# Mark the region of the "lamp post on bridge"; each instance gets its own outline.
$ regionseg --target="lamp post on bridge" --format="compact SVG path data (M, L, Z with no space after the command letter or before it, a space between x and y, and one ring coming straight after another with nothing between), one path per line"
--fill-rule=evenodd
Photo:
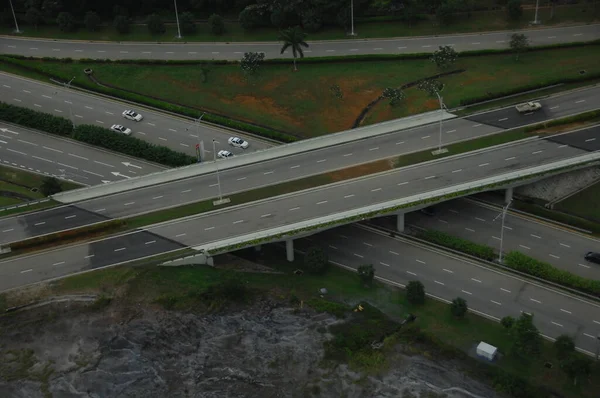
M500 241L499 260L498 260L500 264L502 264L503 256L503 238L504 232L505 226L504 228L506 214L512 202L512 198L504 207L501 214L500 214L494 218L494 221L496 221L498 217L502 217L501 230Z

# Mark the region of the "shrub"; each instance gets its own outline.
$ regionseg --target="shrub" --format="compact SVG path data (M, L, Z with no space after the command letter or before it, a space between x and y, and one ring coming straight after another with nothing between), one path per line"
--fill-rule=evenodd
M455 298L457 299L452 300L452 302L450 306L450 310L453 316L457 318L463 318L467 312L468 308L466 300L460 297Z
M225 31L225 26L223 18L219 15L215 14L213 14L209 17L208 22L210 27L211 33L215 34L216 35L222 35Z
M182 33L185 34L191 34L195 33L197 29L194 20L194 15L190 12L184 12L179 15L180 28Z
M76 25L75 20L72 14L68 12L60 12L58 15L57 20L56 20L59 27L61 31L67 32L71 32L75 30L76 29Z
M306 251L304 259L304 265L306 269L310 272L317 274L324 273L327 269L329 264L328 259L327 253L323 249L319 247L311 247Z
M164 34L166 32L166 28L164 23L159 15L155 14L152 14L148 16L147 21L147 26L150 33L154 35Z
M419 281L410 281L406 287L406 293L407 299L411 304L415 305L420 304L424 304L425 300L425 292L423 284Z
M343 304L327 300L320 298L312 298L308 300L305 303L316 311L321 313L324 312L330 313L338 318L344 318L348 312L352 311L348 306Z
M573 338L568 335L565 334L558 336L553 344L556 354L557 358L560 360L566 359L570 355L575 352L575 344Z
M0 101L0 120L43 131L62 136L69 136L72 131L72 123L68 119L41 112L35 111L27 108L11 105Z
M130 29L130 25L129 20L126 16L122 15L116 15L113 21L113 25L117 31L118 33L123 34L129 33Z
M431 62L435 63L437 67L443 69L447 68L451 65L457 61L458 53L450 46L439 46L439 49L434 52L430 58Z
M169 148L152 144L134 137L116 133L102 127L90 125L80 125L75 128L72 138L86 143L122 153L135 157L173 167L179 167L196 163L196 158L180 152L177 152Z
M99 15L95 12L91 11L89 11L85 14L84 21L85 25L88 30L93 32L97 30L101 22Z
M547 263L535 259L516 251L510 251L504 258L504 265L521 272L552 282L600 297L600 281L589 279L576 275L564 270L558 269Z
M247 301L251 295L251 291L248 287L239 277L234 275L228 277L223 281L208 287L202 294L203 297L210 300L214 300L219 299L231 301L242 302Z
M60 192L63 190L60 182L56 178L52 177L44 177L42 181L42 183L40 187L40 190L44 196L50 196Z
M507 6L507 11L509 19L516 21L520 20L523 14L523 10L521 2L521 0L509 0Z
M503 327L507 329L509 329L514 325L515 321L516 320L512 317L510 316L506 316L502 318L500 322Z
M359 277L364 284L370 285L372 282L374 278L375 274L375 270L372 264L367 264L369 265L362 265L358 267L357 272Z
M495 258L495 253L492 247L479 244L447 234L443 232L432 230L426 230L424 231L419 231L417 235L420 238L439 245L471 255L484 260L491 261Z
M265 53L251 52L245 52L243 57L240 62L240 66L244 74L247 75L255 74L259 71L261 66L264 61Z

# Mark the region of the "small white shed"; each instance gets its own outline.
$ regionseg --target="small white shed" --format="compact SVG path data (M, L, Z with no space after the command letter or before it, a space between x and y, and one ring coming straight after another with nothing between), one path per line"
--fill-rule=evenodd
M484 342L480 342L476 350L477 355L486 359L490 361L493 361L497 353L497 348L491 345Z

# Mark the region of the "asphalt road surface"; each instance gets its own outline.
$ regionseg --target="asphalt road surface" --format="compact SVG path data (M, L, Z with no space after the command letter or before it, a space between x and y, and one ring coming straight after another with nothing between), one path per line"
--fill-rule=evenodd
M210 221L208 227L214 223L223 227L230 221L237 223L241 220L246 220L245 224L235 225L234 230L243 231L247 227L257 230L263 229L268 221L272 225L291 222L290 218L318 216L311 213L311 209L321 214L328 214L342 210L341 204L350 208L360 204L382 202L404 195L408 196L461 182L466 182L488 177L493 174L541 164L585 153L584 151L544 140L518 144L499 150L489 150L483 153L466 155L459 159L443 161L439 163L418 166L377 177L367 179L358 184L348 183L341 186L326 188L306 195L319 197L313 203L322 202L319 206L311 206L312 199L305 199L303 195L294 196L292 201L299 202L289 206L290 209L307 205L301 212L294 211L288 214L284 209L279 209L278 217L263 217L255 227L247 221L256 217L247 213L233 220L227 220L223 212L224 221ZM112 218L125 217L192 202L216 197L219 192L215 175L205 175L197 177L104 197L78 203L76 207ZM333 158L323 157L323 150L223 171L222 192L226 195L325 171L328 162L344 166L344 160L350 164L362 153L376 152L362 146L360 152L343 151L341 156ZM61 223L64 215L57 216L50 210L0 220L0 234L0 243L4 244L39 235L34 226L41 224L54 226L56 232L64 229ZM261 215L270 214L272 203L257 206ZM232 232L228 227L220 231L223 237ZM80 226L85 225L87 220L81 218ZM197 238L198 231L192 231L192 237ZM361 140L351 145L365 145ZM389 145L381 148L396 149ZM586 133L582 130L573 134ZM346 189L353 192L343 193ZM356 195L343 199L347 195ZM418 184L407 184L412 181Z
M105 151L97 148L47 134L0 122L0 164L72 181L89 186L116 181L165 170L166 168L112 152Z
M595 127L588 129L580 134L574 135L566 134L568 135L561 135L550 138L549 139L559 144L564 144L590 151L595 151L600 150L600 126L595 126Z
M503 241L504 253L514 250L519 251L527 255L546 262L554 266L589 279L600 280L600 266L583 260L586 252L600 248L600 241L578 233L550 224L538 222L532 218L509 212L505 219ZM435 215L426 215L419 211L407 214L405 218L406 226L440 231L481 244L488 245L499 251L500 247L500 237L502 224L501 215L502 209L465 199L461 199L438 204L433 207ZM375 224L383 225L390 229L395 229L395 221L387 217L371 221Z
M413 280L419 280L424 284L426 292L440 298L450 301L458 296L463 297L467 302L470 309L475 310L497 319L507 316L518 317L523 311L534 315L534 322L542 334L554 338L561 334L568 334L575 337L577 346L594 354L596 345L595 338L600 331L600 306L596 304L469 262L459 258L438 252L426 246L422 246L354 225L329 230L296 242L295 249L301 250L313 245L320 245L328 251L330 261L354 268L364 264L373 264L376 270L376 276L404 285Z
M41 253L7 260L0 263L0 291L18 287L83 271L101 268L107 266L181 249L183 245L144 231L137 231L123 235Z
M242 153L242 149L236 149L227 144L227 140L233 133L208 126L204 124L199 125L187 120L152 111L139 107L133 109L140 112L145 118L139 122L127 120L122 116L122 112L127 109L132 109L131 105L68 89L56 85L48 84L0 72L0 81L2 96L1 100L8 103L59 116L72 119L77 124L90 124L108 128L115 124L120 124L132 129L132 136L159 145L165 146L196 157L195 145L203 139L208 159L213 159L212 139L217 141L216 150L225 149L237 154ZM263 149L273 145L253 138L244 137L251 145L246 151Z
M0 39L0 53L39 57L122 59L240 59L245 51L264 52L267 58L291 57L291 52L287 51L284 55L280 54L281 44L277 42L239 43L191 43L187 44L159 43L112 42L108 43L79 41L64 41L45 39L17 38L5 36ZM507 48L512 31L490 33L464 34L387 39L323 41L308 42L310 47L303 52L309 57L353 55L362 54L415 53L434 51L438 46L451 45L458 51ZM532 45L544 45L600 39L599 25L584 25L580 26L525 30L517 32L526 34Z

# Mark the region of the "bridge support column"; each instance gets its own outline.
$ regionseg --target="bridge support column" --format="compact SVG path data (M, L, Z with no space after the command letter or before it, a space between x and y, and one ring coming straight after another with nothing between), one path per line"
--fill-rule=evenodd
M258 246L254 246L254 248L256 252L260 252L262 249L262 245L256 245Z
M508 204L513 198L513 188L507 188L505 191L505 204Z
M403 213L399 214L397 214L397 220L396 227L398 232L404 232L404 224L405 214Z
M293 239L289 239L287 240L286 241L286 253L287 259L289 262L293 262L294 260L294 250Z
M210 256L206 258L206 264L212 267L214 267L214 258L211 256Z

